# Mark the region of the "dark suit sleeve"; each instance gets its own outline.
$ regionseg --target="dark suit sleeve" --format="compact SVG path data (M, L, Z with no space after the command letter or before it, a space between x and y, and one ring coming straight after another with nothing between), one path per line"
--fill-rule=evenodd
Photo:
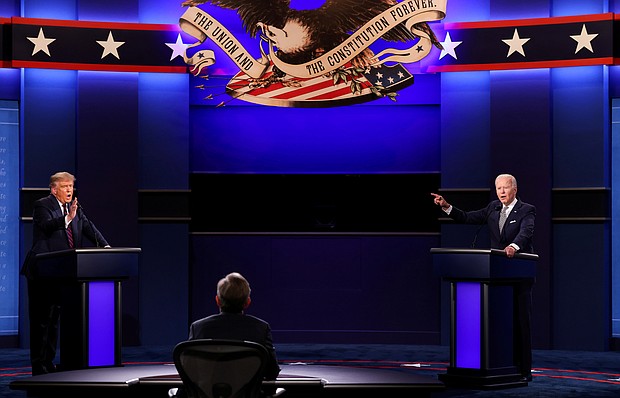
M47 235L48 235L57 230L64 230L65 224L64 216L58 217L54 215L54 209L49 205L48 201L37 201L34 206L33 215L33 223L42 231Z
M470 224L482 224L487 220L490 213L494 209L495 205L492 201L487 207L478 210L466 212L454 206L448 216L454 220L459 223Z
M271 330L269 326L267 326L264 346L265 346L269 354L269 358L268 362L266 366L265 379L268 380L275 380L280 372L280 368L277 362L277 359L273 342Z
M536 211L535 207L531 205L524 205L522 209L524 214L520 220L520 224L519 231L515 238L511 241L520 247L520 251L531 251L532 242L534 231Z

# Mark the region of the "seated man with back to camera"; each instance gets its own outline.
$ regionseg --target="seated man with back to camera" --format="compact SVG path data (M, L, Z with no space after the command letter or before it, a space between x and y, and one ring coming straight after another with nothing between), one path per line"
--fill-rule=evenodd
M273 343L270 325L263 320L245 313L251 302L250 295L251 291L249 283L241 274L234 272L227 275L218 282L215 300L220 310L218 314L211 315L196 321L191 324L189 332L189 340L202 339L220 339L249 341L261 344L268 350L269 357L265 370L265 380L275 380L280 371Z

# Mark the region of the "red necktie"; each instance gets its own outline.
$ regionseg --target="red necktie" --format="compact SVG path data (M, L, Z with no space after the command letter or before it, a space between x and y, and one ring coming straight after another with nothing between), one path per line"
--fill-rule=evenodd
M73 235L71 227L71 223L69 223L66 229L67 236L68 240L68 243L70 248L74 248L74 247ZM64 211L65 215L69 214L68 213L68 204L65 204Z

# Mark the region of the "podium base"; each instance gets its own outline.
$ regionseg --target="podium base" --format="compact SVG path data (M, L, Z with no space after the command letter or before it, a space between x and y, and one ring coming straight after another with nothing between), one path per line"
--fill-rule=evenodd
M470 369L448 368L447 373L438 375L438 377L446 386L453 387L487 390L514 388L528 386L528 384L519 373L509 373L489 374L492 373L474 369Z

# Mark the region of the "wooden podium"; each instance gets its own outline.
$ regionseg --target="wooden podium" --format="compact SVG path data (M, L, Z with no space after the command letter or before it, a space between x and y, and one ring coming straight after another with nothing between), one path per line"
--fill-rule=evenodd
M122 313L121 302L121 282L138 273L138 258L141 248L93 248L91 249L76 249L38 254L35 259L33 274L36 278L58 284L61 291L60 352L60 366L62 370L70 370L110 366L121 366L121 317Z
M515 292L520 283L534 283L538 256L534 254L517 254L512 258L508 258L503 251L492 249L447 249L438 248L431 249L435 270L443 280L450 282L451 305L450 346L450 364L446 374L439 375L440 379L449 385L478 388L500 388L527 385L517 367L516 337L518 321Z

